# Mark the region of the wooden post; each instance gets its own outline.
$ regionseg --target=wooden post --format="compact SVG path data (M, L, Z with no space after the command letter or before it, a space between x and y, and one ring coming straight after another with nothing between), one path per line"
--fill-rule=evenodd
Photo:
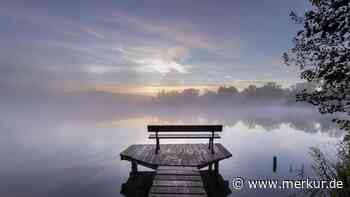
M158 150L160 149L159 145L160 146L159 144L158 131L156 131L156 154L158 154Z
M214 131L212 131L211 142L211 153L214 154Z
M219 163L217 160L214 164L215 170L214 168L215 172L214 170L215 174L215 175L219 175Z
M211 145L211 138L209 138L208 148L210 151Z
M132 161L131 164L131 172L132 174L136 174L138 172L138 168L137 163L136 161Z
M273 172L276 172L277 168L277 156L274 156L273 159Z

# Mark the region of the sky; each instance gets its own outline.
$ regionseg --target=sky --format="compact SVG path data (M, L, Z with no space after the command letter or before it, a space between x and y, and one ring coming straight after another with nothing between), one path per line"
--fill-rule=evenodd
M135 0L98 0L94 1L48 0L1 0L0 15L0 87L36 89L78 89L82 87L122 87L121 89L136 87L154 87L187 86L200 87L208 85L215 85L261 83L272 81L283 84L291 84L299 81L297 69L285 66L281 60L282 53L291 48L293 35L301 28L290 20L289 14L292 10L301 15L310 7L308 0L223 0L219 1L199 0L178 0L174 1L158 0L147 1Z

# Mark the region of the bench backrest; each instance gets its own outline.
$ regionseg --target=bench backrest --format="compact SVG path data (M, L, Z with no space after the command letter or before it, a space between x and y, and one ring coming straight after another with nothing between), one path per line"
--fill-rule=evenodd
M222 125L148 125L148 132L221 132L223 127Z

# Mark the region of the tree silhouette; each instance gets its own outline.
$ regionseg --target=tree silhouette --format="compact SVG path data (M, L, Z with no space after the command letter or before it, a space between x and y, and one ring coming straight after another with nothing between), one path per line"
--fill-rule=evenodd
M163 90L158 93L155 99L153 99L154 103L159 104L198 107L206 107L210 106L214 107L218 107L220 106L225 108L229 107L240 107L267 106L266 104L280 107L287 106L296 105L295 100L291 101L291 95L296 93L287 88L283 88L279 85L274 82L269 82L264 85L260 87L256 87L255 85L251 85L239 92L236 87L232 86L223 86L219 87L217 91L206 91L202 94L199 93L202 92L198 89L191 88L180 91L167 91L169 92ZM298 106L301 106L298 102Z
M302 70L301 74L301 78L317 86L312 89L303 89L297 96L297 100L302 101L306 101L318 107L321 113L339 113L346 116L344 119L335 119L342 129L350 129L350 122L349 118L350 114L350 32L350 0L312 0L311 2L317 6L313 10L306 12L303 18L297 17L294 13L290 13L292 18L296 23L302 23L304 28L298 32L294 39L295 46L288 52L283 54L284 61L288 65L294 64Z
M319 111L322 113L336 114L341 115L342 119L334 119L340 126L340 128L350 131L350 122L349 118L350 114L350 0L309 0L315 7L314 9L305 13L304 17L298 17L293 11L290 15L295 22L303 25L303 29L298 32L293 41L295 45L289 52L283 54L284 61L288 65L294 64L302 70L301 74L301 78L312 84L311 88L304 88L296 95L298 101L306 101L318 107ZM323 179L335 179L340 180L344 183L344 188L339 190L318 190L312 191L311 196L349 196L350 190L350 135L348 134L344 139L343 145L338 152L339 160L336 164L329 162L319 150L314 147L311 151L314 161L313 167L316 173Z
M310 1L313 5L318 6L320 5L321 0L310 0Z

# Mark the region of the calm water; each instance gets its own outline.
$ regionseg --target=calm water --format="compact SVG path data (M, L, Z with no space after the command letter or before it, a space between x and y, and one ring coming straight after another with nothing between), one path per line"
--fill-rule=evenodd
M66 116L59 112L52 112L39 109L24 109L21 113L8 109L1 122L0 154L1 158L0 167L0 196L84 196L115 197L120 196L120 185L127 180L130 167L128 162L120 160L119 153L132 144L143 143L154 143L147 139L146 125L152 123L162 124L173 123L194 123L199 124L216 123L225 125L220 141L234 156L222 162L220 171L226 180L230 180L238 176L248 179L277 178L294 178L302 170L305 176L314 176L310 167L312 159L308 153L310 147L315 146L321 148L330 158L334 158L335 146L343 134L333 127L329 119L302 110L262 109L246 110L230 112L205 112L197 113L175 112L174 109L146 115L141 113L131 115L109 114L104 116L100 114L92 117L81 114L73 117ZM265 191L261 193L257 193L251 190L243 190L238 192L233 192L231 196L287 196L291 191ZM272 156L278 156L278 168L276 173L272 172ZM180 143L184 140L168 141L164 140L163 143ZM189 142L202 142L195 139Z

